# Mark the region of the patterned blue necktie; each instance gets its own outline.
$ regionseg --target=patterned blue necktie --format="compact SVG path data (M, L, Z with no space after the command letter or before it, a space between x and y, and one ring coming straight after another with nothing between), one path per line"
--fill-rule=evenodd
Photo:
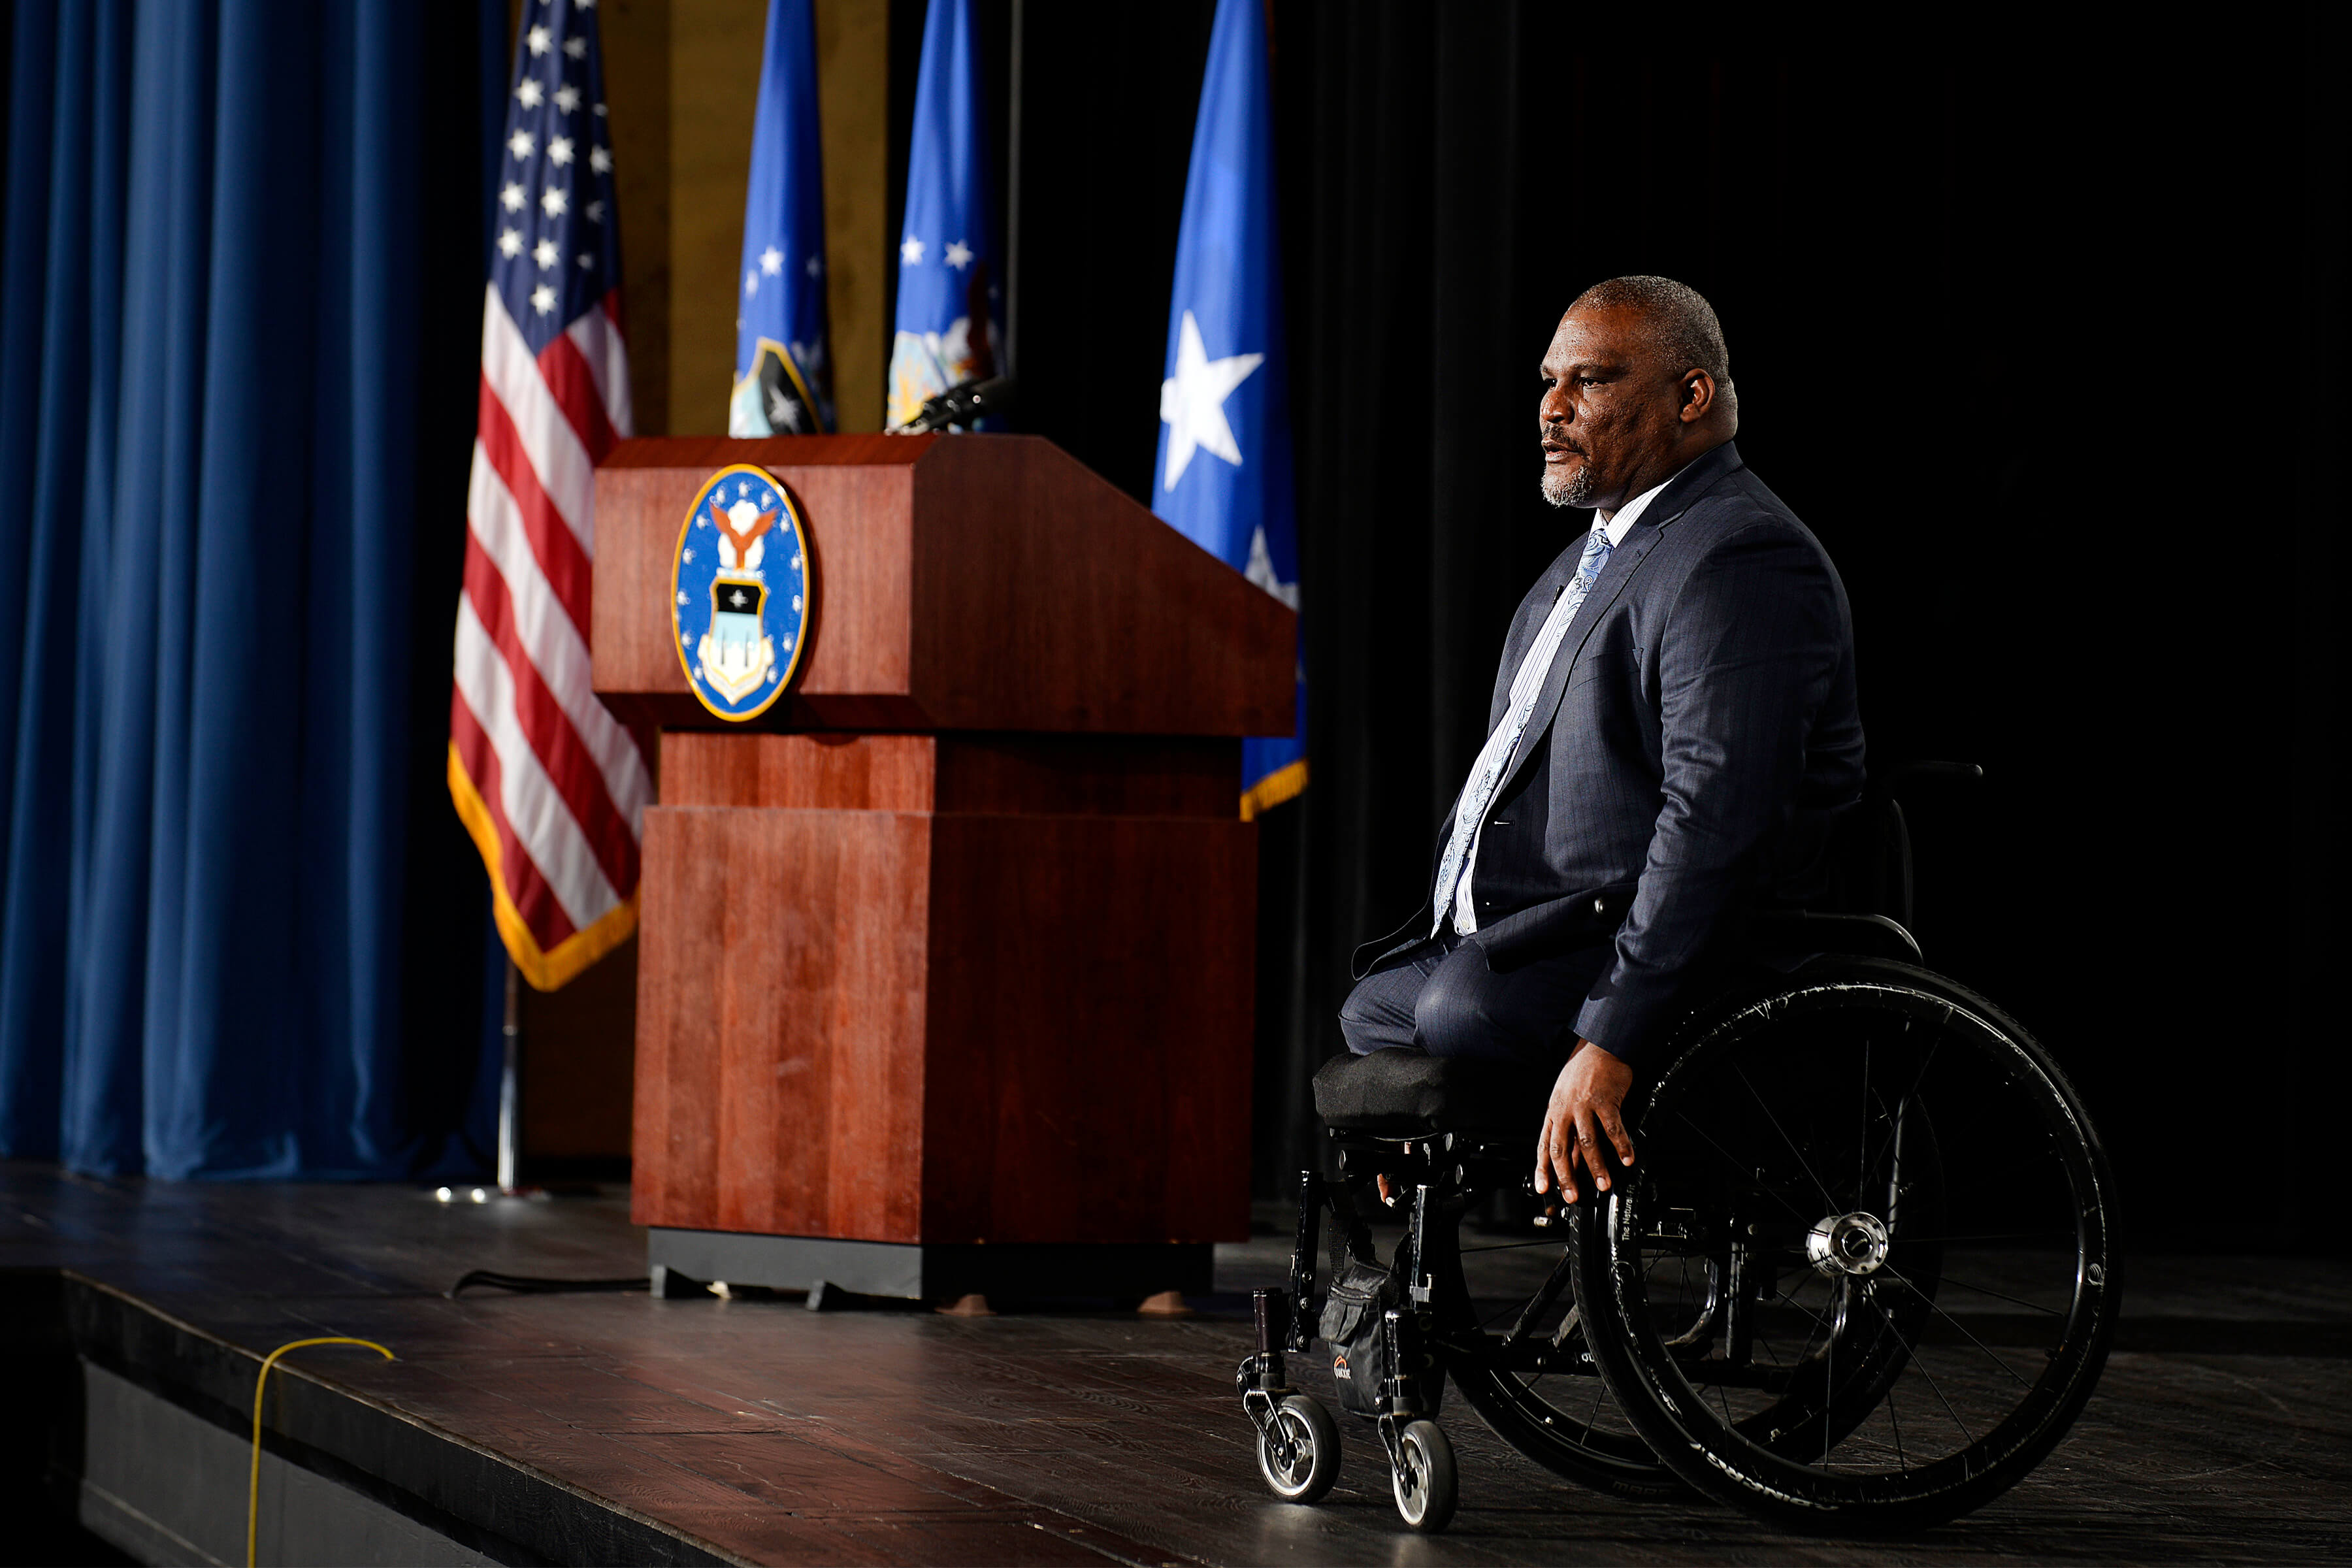
M1612 548L1607 531L1597 521L1591 531L1576 574L1554 605L1513 679L1508 712L1483 747L1460 797L1451 837L1440 868L1433 906L1433 936L1442 930L1474 848L1480 826L1505 775L1570 623L1602 572Z

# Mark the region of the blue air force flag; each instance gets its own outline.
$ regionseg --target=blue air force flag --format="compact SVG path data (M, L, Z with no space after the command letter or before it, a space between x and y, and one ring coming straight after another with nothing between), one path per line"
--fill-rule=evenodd
M1161 429L1152 507L1158 515L1296 610L1299 605L1294 500L1274 195L1268 54L1262 0L1219 0L1182 206L1160 406ZM1244 741L1241 808L1244 819L1296 795L1306 784L1304 669L1291 736Z
M735 369L728 432L737 437L821 433L832 429L820 131L815 74L813 0L770 0L746 200Z
M914 417L928 399L957 384L1000 374L1001 289L972 0L930 0L920 54L910 143L893 349L888 377L887 423L894 427Z

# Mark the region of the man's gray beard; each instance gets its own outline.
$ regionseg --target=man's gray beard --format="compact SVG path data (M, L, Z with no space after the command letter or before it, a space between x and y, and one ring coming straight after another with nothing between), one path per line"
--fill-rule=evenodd
M1561 477L1547 471L1541 479L1541 489L1545 500L1556 509L1588 508L1591 505L1592 471L1589 462L1576 468L1571 477Z

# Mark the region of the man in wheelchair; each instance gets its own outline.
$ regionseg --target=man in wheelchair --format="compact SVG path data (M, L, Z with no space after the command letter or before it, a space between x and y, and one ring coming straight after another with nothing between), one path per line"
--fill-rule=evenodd
M1759 896L1800 902L1811 890L1833 818L1861 799L1864 772L1851 617L1843 587L1821 542L1738 458L1737 398L1717 316L1696 289L1662 278L1627 277L1594 285L1567 310L1541 364L1542 493L1554 507L1591 510L1591 527L1538 579L1515 615L1496 678L1488 736L1450 814L1429 899L1401 930L1363 951L1376 955L1339 1015L1348 1047L1360 1055L1389 1047L1507 1061L1556 1077L1534 1158L1535 1189L1575 1201L1580 1167L1606 1190L1601 1138L1628 1164L1635 1151L1620 1112L1637 1060L1662 1036L1679 993L1729 918Z
M1326 1342L1340 1403L1376 1422L1400 1514L1416 1530L1444 1529L1458 1496L1452 1447L1435 1420L1448 1384L1511 1446L1559 1474L1634 1499L1697 1490L1796 1529L1851 1532L1917 1529L1997 1496L2056 1445L2096 1384L2116 1311L2107 1164L2078 1098L2040 1045L1987 999L1921 967L1909 932L1909 846L1889 778L1866 792L1850 614L1843 585L1820 542L1738 458L1736 398L1717 318L1696 290L1663 278L1625 277L1588 289L1565 313L1543 361L1539 423L1547 500L1595 516L1523 600L1507 638L1484 745L1447 819L1427 900L1395 932L1366 946L1339 1020L1349 1051L1316 1075L1330 1159L1304 1173L1290 1286L1256 1293L1257 1346L1237 1378L1267 1485L1286 1500L1312 1503L1334 1484L1341 1439L1322 1403L1289 1384L1286 1354ZM1571 1206L1536 1217L1536 1238L1464 1244L1458 1229L1514 1189ZM2008 1136L1998 1169L1946 1181L1939 1126ZM1821 910L1823 894L1866 857L1869 914ZM1373 1192L1405 1220L1390 1262L1374 1245Z

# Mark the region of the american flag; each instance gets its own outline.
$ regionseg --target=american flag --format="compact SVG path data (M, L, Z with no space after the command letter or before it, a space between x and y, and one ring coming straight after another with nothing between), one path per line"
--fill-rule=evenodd
M592 692L589 649L593 468L632 427L626 353L620 324L612 165L593 0L525 0L501 154L490 276L485 293L478 436L472 458L464 584L457 620L448 775L454 799L490 871L498 925L519 971L541 990L560 986L631 933L635 921L642 814L652 795L647 766L635 742Z

